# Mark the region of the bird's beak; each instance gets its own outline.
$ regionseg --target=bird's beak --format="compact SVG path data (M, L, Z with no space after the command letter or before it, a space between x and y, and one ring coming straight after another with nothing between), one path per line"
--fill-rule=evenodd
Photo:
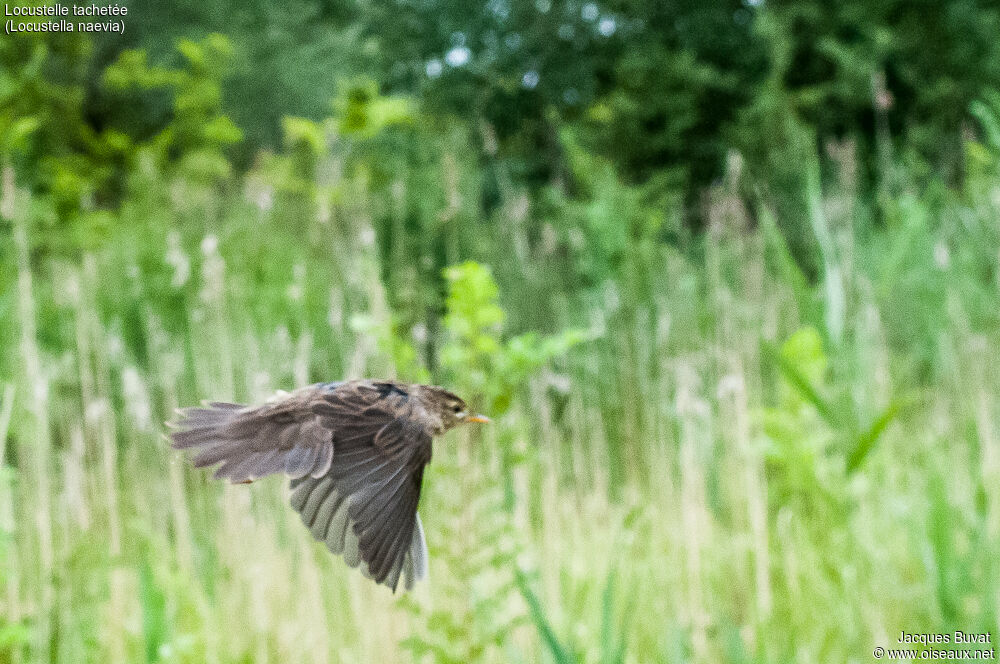
M467 416L465 419L466 422L479 423L488 423L491 421L490 418L480 414L474 414L476 415Z

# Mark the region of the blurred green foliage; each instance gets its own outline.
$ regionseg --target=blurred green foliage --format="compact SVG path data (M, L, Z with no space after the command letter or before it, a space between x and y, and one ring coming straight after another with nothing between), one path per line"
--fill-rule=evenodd
M184 68L171 69L149 64L144 51L123 51L116 62L105 70L103 81L111 90L127 90L135 88L146 91L166 91L171 101L171 122L158 133L135 147L138 159L153 159L157 167L171 174L174 170L180 177L209 185L227 180L231 173L231 167L224 150L242 139L242 133L222 110L222 82L233 52L229 40L221 34L211 34L200 42L183 39L178 41L177 50L184 58Z
M231 63L220 95L223 111L250 139L231 150L238 164L246 166L261 148L278 148L286 115L320 120L354 77L373 77L385 91L410 97L430 116L465 127L474 137L471 146L490 167L484 171L488 186L502 186L506 177L535 189L559 180L567 170L567 155L558 138L563 126L575 126L588 148L607 156L627 181L645 181L672 169L690 183L688 198L724 173L726 152L735 146L764 169L784 148L773 124L788 112L807 126L819 140L856 139L868 171L879 178L875 160L884 147L941 170L953 181L963 176L961 132L971 104L1000 80L1000 49L993 38L1000 27L999 11L974 0L914 5L896 0L839 3L835 6L809 0L749 3L732 0L707 6L700 3L586 2L563 0L496 2L476 9L455 1L381 4L355 0L287 4L280 7L237 6L229 0L175 3L171 12L133 6L127 35L28 37L9 39L5 59L10 71L28 75L51 73L48 93L36 83L34 94L18 96L18 105L40 104L59 111L62 128L45 130L39 114L4 133L8 142L23 142L29 132L51 154L56 142L101 165L122 151L119 134L147 136L160 132L176 111L157 85L147 85L141 96L101 86L103 67L117 60L122 50L140 48L158 63L191 62L192 52L172 53L174 40L187 44L217 31L230 36ZM67 174L69 190L87 188ZM691 208L691 220L696 226L701 214Z
M722 3L546 0L486 3L333 1L266 6L206 0L131 7L125 36L19 34L0 41L0 435L0 661L297 661L306 655L375 661L405 650L421 661L849 661L894 631L996 630L1000 501L995 426L1000 390L991 361L1000 340L998 185L1000 181L1000 12L971 0L936 3L775 1ZM422 502L434 570L428 594L393 605L354 586L286 522L283 496L227 493L167 463L158 425L177 406L206 398L258 400L278 388L357 374L448 384L496 421L436 446ZM359 627L392 624L375 640Z
M580 150L601 155L624 183L641 184L645 198L679 198L685 205L672 225L698 229L706 218L698 196L726 174L727 154L736 149L745 160L747 198L762 193L777 210L792 256L810 280L819 276L820 253L810 229L790 220L804 217L802 172L794 167L821 143L850 140L866 176L858 181L859 193L876 196L902 184L885 162L897 153L920 173L939 172L950 184L964 180L968 166L962 133L969 125L975 103L1000 82L999 11L969 0L915 6L893 0L828 4L810 1L697 3L580 2L575 0L497 2L475 9L458 2L374 4L358 0L238 8L228 0L178 3L172 12L133 7L128 35L17 35L3 46L2 124L5 154L17 159L18 173L52 194L47 215L52 228L73 217L70 238L49 240L63 248L95 242L113 221L104 211L121 203L125 174L140 145L170 155L194 177L217 177L235 165L243 170L302 128L289 117L321 122L334 113L341 131L386 146L390 181L400 174L399 157L413 167L427 148L462 153L480 165L464 205L469 214L491 213L512 188L526 188L542 204L552 196L575 199L587 180L579 175ZM416 122L414 129L379 138L379 126ZM438 273L449 261L437 257L425 277ZM424 252L442 253L441 243L430 240Z
M573 329L543 337L531 332L505 340L501 337L505 315L498 303L498 287L488 268L475 262L470 261L446 269L445 275L448 285L443 326L446 337L441 355L442 367L453 382L458 385L489 413L502 414L508 409L518 387L540 368L566 353L577 344L585 340L585 331Z
M386 4L347 0L265 7L236 6L229 0L181 4L172 13L135 8L129 36L101 36L95 48L101 60L125 46L142 47L163 58L172 39L225 30L233 39L239 65L226 86L227 113L249 131L254 146L277 147L283 115L320 118L344 74L374 76L390 92L416 96L427 112L469 126L475 133L488 126L497 148L486 137L476 143L484 156L523 182L543 186L563 172L565 161L557 136L563 123L579 125L591 147L610 157L627 178L644 180L670 167L684 172L697 189L718 177L734 141L749 153L771 138L768 118L746 110L785 102L822 140L852 136L873 159L882 119L901 151L961 177L961 126L970 104L1000 79L1000 51L993 38L1000 26L1000 11L976 0L916 4L890 0L830 4L808 0L749 3L649 3L624 0L600 3L563 0L497 2L477 8L455 1ZM93 92L87 99L88 110L112 116L122 113ZM154 109L163 103L147 96Z

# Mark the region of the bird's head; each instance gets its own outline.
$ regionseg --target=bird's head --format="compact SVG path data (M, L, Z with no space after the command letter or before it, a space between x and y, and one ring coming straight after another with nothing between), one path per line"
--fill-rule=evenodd
M426 393L426 399L433 411L440 417L442 433L456 426L466 423L486 423L490 421L488 417L470 412L465 401L453 393L438 387L425 387Z

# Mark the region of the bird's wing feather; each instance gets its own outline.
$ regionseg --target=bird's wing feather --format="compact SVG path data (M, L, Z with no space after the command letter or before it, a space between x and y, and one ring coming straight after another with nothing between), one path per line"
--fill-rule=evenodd
M426 574L426 546L417 513L424 467L431 457L431 431L419 416L423 412L402 387L389 383L355 381L331 385L322 385L301 389L276 402L252 409L223 403L186 411L171 436L175 448L197 448L194 464L201 467L220 464L215 475L239 482L282 471L292 477L292 503L315 538L373 579L395 589L401 576L407 589Z
M321 478L304 478L294 482L293 504L316 539L325 542L330 550L343 555L348 564L358 565L367 576L394 589L402 576L407 589L426 574L426 550L422 530L417 524L417 511L424 467L431 457L431 433L416 415L417 411L407 395L396 387L377 384L361 384L352 390L335 389L313 403L312 409L333 432L335 451L329 472Z

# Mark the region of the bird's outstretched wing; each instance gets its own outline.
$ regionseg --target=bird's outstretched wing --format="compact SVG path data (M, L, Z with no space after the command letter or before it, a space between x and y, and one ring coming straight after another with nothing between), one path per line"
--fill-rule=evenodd
M281 471L292 477L292 503L315 538L373 579L395 590L402 576L406 589L427 573L427 551L417 511L424 467L431 457L431 433L421 419L422 409L403 388L390 382L354 381L307 387L257 408L215 402L203 408L186 409L171 436L174 448L196 448L195 466L219 465L215 475L238 483Z

